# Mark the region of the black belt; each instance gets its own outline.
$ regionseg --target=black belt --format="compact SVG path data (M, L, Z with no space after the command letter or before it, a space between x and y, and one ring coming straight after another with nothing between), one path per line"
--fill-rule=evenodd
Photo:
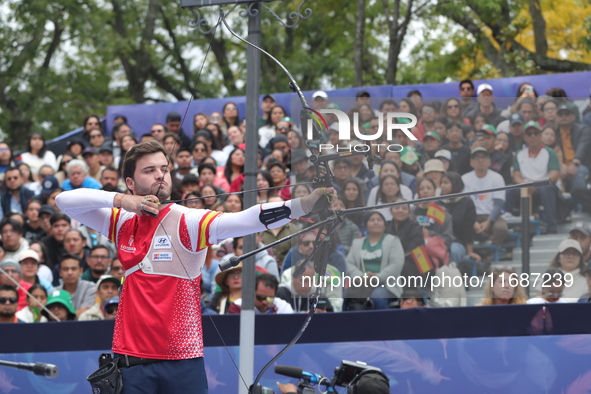
M117 366L119 368L136 366L137 365L152 363L156 362L167 361L162 359L157 359L141 358L132 356L124 355L120 355L112 360Z

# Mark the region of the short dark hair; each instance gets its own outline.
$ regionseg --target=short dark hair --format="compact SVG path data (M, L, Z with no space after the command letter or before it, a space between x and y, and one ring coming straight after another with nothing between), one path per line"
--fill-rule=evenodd
M50 225L52 225L61 220L65 220L68 224L71 224L71 219L65 214L61 212L60 212L53 214L50 219Z
M244 237L235 237L234 239L233 237L232 243L234 251L237 249L238 241L239 240L243 238Z
M175 112L169 112L166 117L166 123L173 121L181 121L182 119L181 115L179 113Z
M115 124L112 129L112 135L119 132L120 128L125 125L127 125L133 131L128 123L124 122L120 122Z
M90 250L90 255L91 253L98 249L102 249L107 250L110 259L111 257L111 250L105 245L100 244L93 246Z
M18 301L19 295L16 287L8 284L3 284L1 285L0 286L0 291L11 291L15 293Z
M350 159L346 158L342 158L334 161L334 165L335 167L340 164L343 163L347 165L350 169L352 167L352 163Z
M277 292L279 284L278 280L277 279L274 275L268 273L264 273L264 274L257 275L255 281L255 289L258 288L259 283L262 283L264 286L272 288L276 292Z
M81 231L77 229L72 228L67 231L66 231L65 235L71 232L77 232L80 236L82 240L86 241L86 237L84 235Z
M13 230L18 233L22 235L23 233L23 229L21 223L16 220L9 217L5 217L0 223L0 232L7 225L12 225Z
M178 156L180 152L188 152L190 156L191 154L192 153L190 149L186 147L180 147L176 152L176 156Z
M411 97L411 96L416 94L417 95L421 97L422 97L422 95L420 91L418 90L412 90L408 92L407 97Z
M459 82L459 87L461 88L463 84L468 83L474 91L475 87L471 79L464 79Z
M382 111L384 106L387 105L393 105L397 107L398 107L398 105L394 100L390 99L385 99L387 100L382 101L379 106L379 110Z
M77 256L73 254L69 253L65 253L60 256L58 260L60 264L64 261L67 260L75 260L78 262L80 269L82 266L82 260Z
M215 175L216 173L216 166L210 163L203 163L198 165L198 173L200 177L201 175L203 170L206 169L210 169Z
M160 152L168 159L168 155L162 144L155 140L141 143L133 146L126 152L125 157L122 168L122 176L125 181L128 177L133 179L136 168L136 164L139 159L144 156L148 154L156 153Z
M9 166L5 171L5 173L8 173L10 171L18 171L21 176L22 176L22 172L19 167L13 166Z
M109 167L105 167L101 172L101 177L102 177L105 171L109 171L116 172L118 174L119 174L118 170L111 166L107 166Z

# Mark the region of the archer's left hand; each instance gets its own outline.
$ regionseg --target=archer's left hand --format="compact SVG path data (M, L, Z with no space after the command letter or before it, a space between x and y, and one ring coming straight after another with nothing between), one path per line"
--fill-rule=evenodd
M333 187L328 187L326 188L318 188L313 191L310 195L306 196L301 199L302 207L306 213L309 213L314 207L316 203L321 197L326 196L325 198L329 198L330 195L334 194L335 191Z

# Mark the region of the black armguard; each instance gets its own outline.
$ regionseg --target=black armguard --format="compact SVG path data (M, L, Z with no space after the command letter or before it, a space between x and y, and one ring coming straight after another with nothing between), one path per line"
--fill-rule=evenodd
M259 217L260 222L264 225L268 227L268 225L272 224L285 219L289 219L291 214L291 209L287 206L283 205L275 208L261 209Z

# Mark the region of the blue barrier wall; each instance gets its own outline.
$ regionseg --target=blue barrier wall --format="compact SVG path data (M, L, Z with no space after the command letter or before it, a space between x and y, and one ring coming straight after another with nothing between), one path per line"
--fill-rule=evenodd
M316 315L299 343L280 360L279 364L299 366L310 372L332 377L333 369L344 359L364 362L382 368L390 378L392 393L581 393L581 388L591 388L591 306L587 304L563 304L544 307L539 305L400 310ZM0 392L47 393L76 393L91 392L84 378L95 370L98 355L109 348L113 321L2 325L2 340L0 344L0 359L23 362L42 361L57 364L61 371L55 380L39 377L25 371L0 367ZM256 327L255 371L257 371L291 339L303 321L304 315L257 316ZM224 393L235 394L238 390L239 379L227 351L223 348L209 318L204 316L204 329L206 366L212 394ZM239 316L214 316L213 320L227 344L234 360L238 360ZM261 382L266 386L273 387L276 381L294 381L268 371Z
M115 116L122 114L127 116L130 124L139 136L149 132L152 124L157 123L164 123L166 114L173 111L183 115L188 112L183 127L191 136L193 131L192 120L196 114L202 112L208 114L215 111L221 111L224 104L228 102L234 102L239 110L240 117L244 119L246 106L244 96L218 99L193 100L189 106L189 101L183 101L172 103L144 104L111 106L107 107L107 131L109 135ZM530 82L541 95L551 87L561 87L566 91L569 97L589 97L591 85L591 72L571 73L525 76L495 79L483 81L474 81L475 85L486 82L492 86L496 97L514 97L518 86L524 82ZM419 89L425 97L457 97L459 93L458 81L449 83L442 83L396 86L388 85L341 89L326 92L331 97L354 97L357 91L366 90L374 97L405 97L410 90ZM283 106L289 114L292 100L298 96L292 93L273 94L278 104ZM305 91L304 93L309 102L314 91ZM287 78L285 82L287 87L289 82Z

